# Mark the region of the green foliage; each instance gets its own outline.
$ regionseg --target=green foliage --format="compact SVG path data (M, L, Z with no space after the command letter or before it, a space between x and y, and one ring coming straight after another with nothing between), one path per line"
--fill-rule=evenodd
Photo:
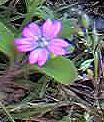
M14 35L4 24L0 22L0 51L4 52L4 53L10 57L11 56L12 56L13 52L12 48L13 49L12 43L13 45Z
M77 77L78 75L73 63L68 59L66 59L63 57L57 57L55 58L54 58L46 62L46 63L42 68L42 69L46 74L47 75L54 78L55 80L63 84L69 84L74 81Z
M42 2L43 4L45 0L24 0L26 1L27 9L28 12L33 13L37 7L37 6L42 4Z
M0 5L4 4L8 1L10 0L0 0Z
M36 16L38 16L44 19L50 18L51 19L55 18L54 17L54 12L52 10L45 6L40 6L36 8L33 14Z
M85 14L84 13L81 17L82 26L86 28L88 28L90 24L90 20L88 16Z
M77 31L76 27L75 29L73 24L72 21L73 20L68 20L64 19L62 21L62 32L59 36L63 38L68 38Z
M68 46L66 50L68 51L66 52L72 53L75 49L75 45L74 47L71 43L69 47Z
M91 64L94 59L89 59L85 61L81 64L80 68L84 71L89 68Z
M99 38L95 25L94 24L94 28L92 34L93 47L94 51L96 47L98 45L100 41Z
M26 57L25 53L14 52L14 47L13 43L14 37L20 37L21 29L26 26L26 24L32 21L37 21L42 18L44 20L48 18L53 19L57 19L62 21L62 33L59 34L59 37L65 38L71 40L75 40L72 42L75 46L70 45L67 49L68 52L70 52L70 57L75 63L80 73L80 68L84 71L88 69L94 60L93 66L94 70L91 70L96 78L94 79L92 74L91 78L95 80L93 83L95 85L99 79L99 52L101 52L100 48L100 42L101 40L95 26L93 29L90 29L90 21L87 15L82 12L81 11L82 15L77 15L81 17L79 17L74 19L70 18L64 16L64 11L70 17L71 4L69 5L63 4L63 3L59 5L59 3L54 6L47 5L47 3L43 4L45 0L25 0L26 5L24 9L28 11L22 13L18 8L20 7L24 7L25 5L21 6L22 0L0 0L0 6L3 11L0 11L0 51L4 53L9 57L15 59L14 64L10 65L10 69L14 65L20 65L20 69L16 71L17 74L13 76L8 74L2 74L6 72L0 72L0 76L5 75L3 77L8 76L5 78L9 78L13 79L10 81L13 89L9 88L9 82L3 91L2 90L3 88L0 89L0 100L8 103L9 100L12 103L13 100L20 103L15 103L12 105L7 105L6 107L1 105L0 109L0 113L2 116L6 113L9 118L13 117L13 119L24 119L28 119L31 117L42 117L43 114L48 116L56 119L54 115L60 116L64 109L66 109L67 115L62 115L60 122L65 122L74 121L76 117L80 122L90 121L89 118L91 118L93 114L101 116L102 112L100 109L104 107L102 98L103 94L100 90L96 93L95 92L96 89L94 89L90 86L90 81L92 85L91 79L87 81L89 83L88 86L85 80L78 80L78 82L73 81L78 78L78 74L77 70L74 65L70 60L60 56L58 57L51 56L52 59L47 61L40 69L37 64L32 65L25 63L21 64L17 63L22 60L24 61ZM41 78L34 80L37 76L36 71L37 73L41 72L43 73ZM24 90L25 86L28 93L20 93L23 87ZM9 1L13 3L8 6L2 5ZM86 34L83 32L81 27L85 27L86 31ZM30 81L30 74L34 74L33 79ZM19 94L23 94L23 98L18 98ZM102 91L103 84L98 84ZM73 82L74 82L74 87L73 85L66 85L69 84ZM99 94L96 98L94 98L95 94ZM104 66L103 68L103 79L104 77ZM17 3L21 2L19 7ZM73 56L73 50L76 51ZM17 75L20 70L20 76ZM12 80L17 82L13 84ZM5 59L0 56L3 61ZM2 67L2 63L0 63L0 67ZM9 67L8 69L4 67L8 72ZM18 85L14 87L15 84L19 84ZM87 76L91 75L90 72ZM15 8L12 11L12 7ZM7 90L7 93L3 92ZM0 84L1 88L3 86ZM18 93L18 88L20 90ZM10 74L15 74L15 72L13 73ZM36 72L34 72L34 68ZM97 108L93 106L97 106ZM68 103L65 102L68 101Z
M97 82L98 78L98 65L99 61L98 52L96 51L94 55L94 71L95 79Z
M70 122L71 120L72 119L68 116L63 117L65 118L61 118L63 119L58 121L59 122Z

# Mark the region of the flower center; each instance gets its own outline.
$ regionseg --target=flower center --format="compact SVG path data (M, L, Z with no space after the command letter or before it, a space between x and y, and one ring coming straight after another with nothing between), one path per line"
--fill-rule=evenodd
M43 37L42 37L38 39L38 47L44 48L45 47L48 45L49 41L47 38Z

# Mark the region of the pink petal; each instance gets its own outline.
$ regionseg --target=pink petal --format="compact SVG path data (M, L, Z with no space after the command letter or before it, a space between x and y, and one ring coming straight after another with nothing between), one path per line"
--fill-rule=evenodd
M38 65L41 66L44 64L45 64L46 61L49 53L46 49L41 49L40 53L39 54L38 61Z
M43 24L42 28L42 32L43 36L48 37L46 38L50 38L51 34L50 31L52 28L53 24L51 20L49 19L48 18L44 24Z
M23 29L22 34L23 37L35 37L36 40L38 40L38 36L41 32L39 26L37 24L33 23L30 24L26 27Z
M17 46L18 51L21 52L25 52L32 51L34 49L34 45L21 45Z
M22 31L22 36L25 37L34 37L34 35L31 30L27 27L25 27Z
M61 31L62 27L62 26L61 22L57 21L54 21L52 30L50 30L51 32L51 39L57 37L59 32Z
M14 42L15 44L22 45L20 44L26 45L27 44L28 45L36 43L35 42L34 38L30 37L31 38L23 38L15 39Z
M53 39L52 41L51 39L51 43L50 41L51 45L52 45L60 47L65 47L69 46L68 42L64 41L66 40L60 39Z
M28 25L29 30L30 29L34 36L38 36L41 32L41 31L38 25L34 23L32 23Z
M37 63L39 54L41 50L42 49L39 49L35 50L30 53L29 60L30 64L32 64Z
M60 31L62 27L61 22L57 21L52 22L50 19L47 19L45 23L44 23L42 28L43 36L47 37L51 39L56 38L54 37L58 37L57 36Z
M61 55L65 55L66 53L66 51L62 48L57 46L51 45L49 45L48 48L50 52L51 52L56 56Z

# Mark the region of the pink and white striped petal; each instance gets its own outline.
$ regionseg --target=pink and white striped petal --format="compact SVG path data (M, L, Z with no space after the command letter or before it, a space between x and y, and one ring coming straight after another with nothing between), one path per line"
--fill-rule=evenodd
M14 44L19 45L28 45L35 44L35 42L34 38L30 37L26 38L19 38L14 40Z
M31 31L34 36L39 36L40 33L41 35L41 31L38 25L32 22L32 23L29 24L28 27Z
M30 64L33 64L38 62L39 52L40 54L41 49L36 49L38 50L35 50L30 53L29 60Z
M64 40L65 39L61 39L57 38L58 39L52 39L50 42L51 45L59 47L65 47L69 46L69 43Z
M53 23L53 26L50 30L50 34L51 32L50 38L52 39L58 36L59 32L61 32L62 28L62 25L60 21L56 21L56 19Z
M18 45L17 48L18 51L21 52L25 52L32 51L34 49L34 45Z
M22 31L22 36L25 37L34 37L34 35L31 30L27 27L25 27Z
M43 23L42 29L42 33L44 37L49 38L51 37L51 31L53 24L51 20L49 19L48 18L44 24Z
M52 39L56 37L60 31L62 27L61 22L57 21L52 22L50 19L47 19L45 23L43 24L42 28L42 32L43 36L48 37L46 38Z
M65 55L66 53L65 49L62 48L57 46L51 45L49 45L48 48L48 50L54 54L56 56L61 55Z
M48 57L49 53L46 49L41 49L41 51L39 53L38 61L38 65L41 66L45 64Z

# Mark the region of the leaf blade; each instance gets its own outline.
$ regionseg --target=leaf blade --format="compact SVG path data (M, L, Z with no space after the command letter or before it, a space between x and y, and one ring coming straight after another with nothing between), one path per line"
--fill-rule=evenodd
M11 56L13 52L12 48L13 50L13 45L12 44L14 39L14 35L4 24L0 22L0 51L1 51L7 55L10 56Z
M47 75L52 77L57 81L63 84L68 84L72 82L77 78L78 74L74 65L69 59L65 59L64 57L59 56L57 57L52 59L46 62L46 63L42 68L42 69L46 74Z

